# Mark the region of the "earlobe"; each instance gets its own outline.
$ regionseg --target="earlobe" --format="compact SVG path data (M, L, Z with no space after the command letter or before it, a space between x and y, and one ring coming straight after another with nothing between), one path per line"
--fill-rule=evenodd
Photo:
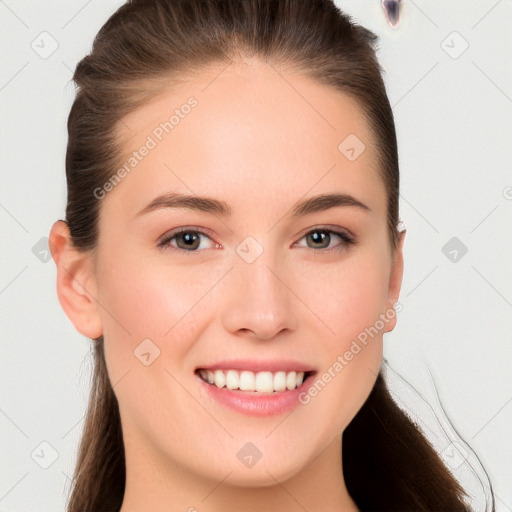
M398 239L396 248L394 254L390 276L389 275L387 309L390 311L394 308L394 304L398 301L402 284L404 267L403 254L403 247L407 230L403 229L398 235ZM385 332L390 332L396 327L396 313L391 315L387 314L390 319L386 324Z
M97 338L102 335L102 327L97 298L97 290L95 278L93 271L91 252L81 251L72 246L68 224L63 221L56 221L52 227L49 238L50 251L57 268L57 295L62 308L78 332L92 339Z

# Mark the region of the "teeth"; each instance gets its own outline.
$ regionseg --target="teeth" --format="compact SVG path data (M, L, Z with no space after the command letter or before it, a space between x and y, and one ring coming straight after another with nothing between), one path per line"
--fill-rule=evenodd
M301 385L304 381L305 373L293 371L289 372L281 371L276 372L264 371L258 372L230 370L200 370L199 374L203 380L220 388L226 387L231 390L238 390L254 392L281 392L287 390L292 390Z
M255 387L255 376L253 372L247 371L242 371L239 376L238 382L238 386L240 390L247 391L254 391Z
M275 391L284 391L286 388L286 372L282 371L281 371L274 373L273 382L273 387Z
M293 371L286 374L286 387L289 391L295 388L297 379L296 378L296 373L297 372Z
M214 376L214 383L217 387L222 388L226 383L226 378L224 373L220 370L216 370Z
M238 389L239 385L239 383L238 372L234 370L229 370L226 375L226 387L229 389Z
M271 372L265 371L263 372L257 372L255 380L255 385L256 391L261 392L274 392L273 385L273 376Z

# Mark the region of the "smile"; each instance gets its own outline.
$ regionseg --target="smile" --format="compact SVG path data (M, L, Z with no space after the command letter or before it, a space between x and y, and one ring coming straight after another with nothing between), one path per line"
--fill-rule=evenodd
M197 372L204 381L221 389L237 390L249 392L266 393L272 393L295 389L303 383L307 372L299 371L279 371L275 372L267 371L263 371L255 372L246 370L242 371L238 371L233 369L223 370L218 369L214 371L201 369Z
M195 371L197 381L206 404L227 408L246 415L263 417L287 413L303 404L299 400L300 393L306 391L313 382L316 371L304 365L291 362L276 361L270 362L238 361L226 362L209 367L198 367Z

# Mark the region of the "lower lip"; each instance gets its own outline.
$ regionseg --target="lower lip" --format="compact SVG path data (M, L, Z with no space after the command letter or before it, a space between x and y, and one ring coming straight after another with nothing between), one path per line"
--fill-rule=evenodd
M197 376L207 395L220 404L247 415L260 417L277 415L289 412L300 405L299 395L307 390L311 381L311 375L299 386L292 390L286 390L281 392L267 393L248 392L217 387L204 381L201 377Z

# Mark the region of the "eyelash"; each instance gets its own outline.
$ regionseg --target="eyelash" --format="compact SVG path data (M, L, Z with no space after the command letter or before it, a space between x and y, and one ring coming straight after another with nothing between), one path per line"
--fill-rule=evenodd
M299 240L301 240L308 235L317 232L326 233L330 235L334 234L341 238L341 242L336 246L329 248L309 248L315 252L326 252L346 250L349 246L356 245L357 241L351 236L344 231L337 230L330 228L320 226L301 233ZM166 234L157 243L158 247L167 250L175 250L189 254L201 252L201 250L188 250L169 245L169 242L178 236L185 233L197 235L202 235L208 238L212 238L208 234L200 230L189 228L178 228Z

